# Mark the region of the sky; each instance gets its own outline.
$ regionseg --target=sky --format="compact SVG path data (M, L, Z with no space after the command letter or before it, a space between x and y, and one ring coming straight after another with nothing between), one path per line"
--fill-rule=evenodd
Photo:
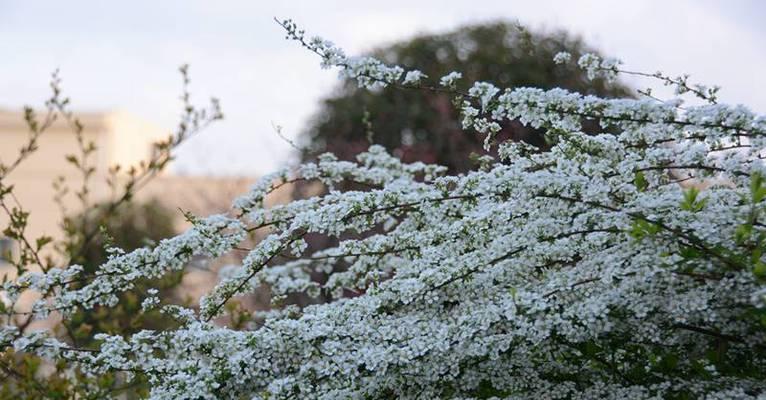
M0 108L19 110L25 105L41 105L49 94L49 73L58 68L75 111L126 111L171 131L180 116L178 65L190 64L192 99L203 105L211 95L220 99L226 118L182 145L173 169L179 174L229 175L262 175L294 160L293 148L276 134L274 126L282 126L282 135L293 139L304 129L322 97L330 93L337 82L337 72L320 69L317 57L287 40L273 18L292 18L308 32L332 40L352 55L423 32L443 32L465 24L502 19L516 21L537 30L566 29L608 55L622 59L627 69L651 72L659 70L672 75L690 73L693 81L722 86L721 99L727 103L745 104L755 112L766 113L766 2L756 0L598 1L594 0L404 1L172 1L138 0L117 2L93 1L22 1L0 0ZM641 88L652 86L651 82L632 80L628 83Z

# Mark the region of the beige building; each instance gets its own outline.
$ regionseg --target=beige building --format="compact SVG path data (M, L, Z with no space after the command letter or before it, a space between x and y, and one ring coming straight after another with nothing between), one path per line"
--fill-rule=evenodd
M76 190L83 184L81 174L65 157L70 154L76 155L80 153L76 135L64 121L57 121L39 137L37 150L4 179L3 185L13 185L15 198L30 215L25 236L34 243L35 238L46 235L58 240L63 238L61 207L54 200L56 193L52 182L63 176L71 192L61 201L69 216L83 212L81 203L71 191ZM107 200L113 196L106 180L110 166L120 165L122 172L152 157L153 142L169 137L170 133L125 113L78 113L79 119L84 127L83 135L86 142L92 141L97 149L89 158L89 164L97 169L89 183L92 203ZM176 229L180 231L188 226L180 209L201 216L227 212L236 196L245 193L254 181L255 177L238 177L180 176L166 171L154 178L136 193L135 201L141 202L155 199L170 210L177 210ZM184 276L183 285L176 291L179 298L196 299L211 288L218 280L217 270L222 265L241 262L242 252L234 252L228 256L209 263L204 260L194 261ZM0 162L7 166L18 157L19 151L29 141L29 131L22 113L0 110ZM0 278L15 275L15 270L1 257L9 249L17 251L19 244L3 237L1 232L8 225L9 217L0 209ZM292 189L286 186L270 196L266 203L282 203L289 198ZM36 293L25 292L16 307L22 311L28 310L37 297ZM260 291L248 300L251 307L262 308L268 306L268 298ZM34 329L52 324L52 320L34 322ZM47 254L56 255L50 249ZM0 291L0 302L4 294Z
M63 176L70 188L78 188L82 183L80 172L64 158L69 154L76 155L80 153L75 134L65 121L59 119L39 137L37 150L7 177L5 184L14 186L14 193L19 202L30 214L30 224L27 232L30 237L45 235L60 238L61 230L58 224L61 219L61 211L53 200L56 193L53 187L53 180ZM98 150L88 158L96 173L92 180L92 196L95 200L107 196L108 187L105 182L107 169L114 164L134 165L149 157L151 142L167 136L166 132L122 113L89 113L77 115L84 127L83 137L86 142L92 141ZM30 133L22 114L18 112L0 111L0 161L8 165L19 155L19 150L28 142ZM62 204L69 210L76 211L78 200L73 196L65 196ZM8 219L4 213L0 217L0 226L6 226Z
M54 201L55 192L53 182L59 177L63 177L70 189L70 193L64 197L62 203L69 214L82 212L82 205L72 192L82 185L81 173L65 158L69 153L77 156L80 152L74 131L62 120L58 120L39 137L37 150L7 177L3 185L13 185L16 199L30 215L27 236L32 239L45 235L60 239L63 233L60 224L62 217L61 207ZM121 111L104 113L82 113L77 115L84 127L83 134L86 141L92 141L98 149L89 157L89 164L97 169L89 184L91 189L90 198L95 201L108 199L112 194L106 180L109 168L119 164L123 171L150 158L154 142L168 137L170 133ZM254 178L221 178L186 176L177 176L165 171L139 191L136 198L140 201L156 198L173 211L179 208L200 215L226 211L235 196L245 192ZM0 111L0 162L6 165L12 163L29 139L29 131L21 112ZM0 252L15 245L0 235ZM0 228L7 226L8 217L3 211L0 215ZM184 221L179 210L178 229L182 228Z

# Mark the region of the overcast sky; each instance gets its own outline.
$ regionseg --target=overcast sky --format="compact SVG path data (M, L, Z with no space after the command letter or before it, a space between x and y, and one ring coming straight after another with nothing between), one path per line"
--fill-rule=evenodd
M292 148L274 133L273 124L282 125L288 138L297 135L315 110L318 100L336 84L337 73L320 69L317 58L284 39L283 33L271 18L292 18L309 32L331 39L352 54L420 32L440 32L468 23L505 18L539 29L564 28L585 38L588 43L620 59L631 69L692 74L694 81L721 85L723 101L746 104L755 111L766 113L766 4L757 0L699 1L479 1L328 1L175 1L137 0L116 2L96 1L22 1L0 0L0 108L20 109L24 104L41 105L48 94L49 72L60 67L65 89L77 110L125 110L169 129L177 122L179 85L177 66L190 63L193 95L201 102L212 95L220 98L227 119L185 144L174 167L177 172L193 174L264 174L289 160ZM630 82L644 88L648 82Z

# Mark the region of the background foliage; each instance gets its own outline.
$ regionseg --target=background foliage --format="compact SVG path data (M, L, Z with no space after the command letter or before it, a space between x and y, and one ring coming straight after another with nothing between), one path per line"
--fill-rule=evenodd
M323 152L331 152L343 160L350 160L373 142L381 145L405 162L421 161L446 166L454 173L464 172L474 165L469 154L487 154L482 147L483 135L468 134L461 128L458 114L448 93L417 90L402 90L390 87L379 90L361 90L353 79L346 79L321 103L321 107L303 134L302 141L307 150L302 155L303 161L310 161ZM446 33L422 35L374 50L371 55L391 65L400 65L419 70L433 78L444 76L452 71L461 71L465 82L488 81L499 87L510 88L526 86L547 89L558 87L581 93L610 98L630 96L631 91L621 84L609 83L602 79L589 80L585 72L573 65L556 65L552 59L558 52L567 51L576 56L594 51L579 38L564 31L547 32L530 30L516 23L498 21L493 23L466 26ZM545 144L541 131L526 127L517 121L505 121L499 139L523 140L544 148Z

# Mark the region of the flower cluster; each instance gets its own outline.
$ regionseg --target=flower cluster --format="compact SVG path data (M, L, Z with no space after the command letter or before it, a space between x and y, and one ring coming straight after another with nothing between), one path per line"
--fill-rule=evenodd
M499 156L484 167L459 176L446 175L444 168L420 163L405 164L375 145L351 163L327 154L315 162L267 176L234 202L231 217L217 216L197 221L191 231L154 247L116 256L100 267L96 281L71 288L61 272L20 278L5 289L60 286L48 303L55 311L110 303L140 276L157 276L183 267L193 253L215 258L238 245L248 231L265 230L267 234L238 265L225 268L216 287L201 299L198 311L170 304L162 308L182 321L177 329L140 332L129 337L101 335L99 348L78 351L42 333L21 336L11 327L0 329L0 343L68 362L86 372L123 371L149 378L152 399L201 398L205 399L466 398L755 398L766 393L766 255L766 170L761 159L766 147L766 119L740 106L713 104L681 108L658 100L602 99L557 89L497 88L487 82L474 83L466 94L455 91L456 72L440 79L442 86L426 87L424 75L372 59L352 59L324 39L307 40L291 21L282 22L288 35L366 87L419 85L426 90L453 90L466 126L488 135L487 145L499 145ZM265 314L243 330L225 325L228 301L267 286L278 299L295 292L323 295L327 302L300 308L289 305ZM501 122L511 119L545 130L551 146L546 152L523 143L494 143L492 136ZM282 185L301 180L319 181L331 190L319 195L267 208L264 199ZM307 253L304 235L326 235L338 240L338 246ZM580 65L619 73L615 63L584 57ZM602 133L585 134L584 122L600 123ZM338 182L353 182L365 190L335 190ZM144 307L157 307L161 300L151 296ZM321 283L312 279L319 271L328 276Z

